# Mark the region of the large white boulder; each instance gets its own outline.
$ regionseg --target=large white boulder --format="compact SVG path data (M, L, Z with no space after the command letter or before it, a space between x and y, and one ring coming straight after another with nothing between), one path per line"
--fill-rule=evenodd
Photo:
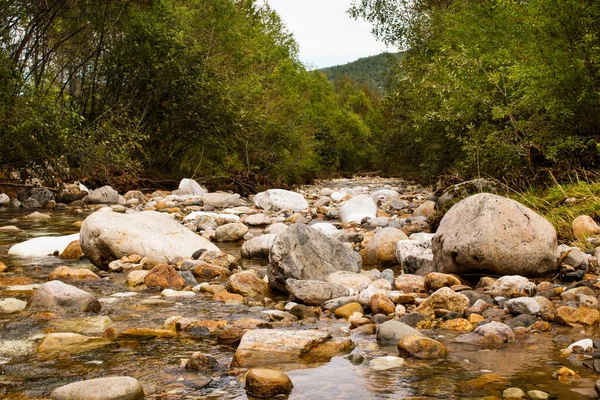
M281 189L272 189L259 193L255 195L253 200L256 207L269 211L269 210L278 211L288 209L295 212L298 212L308 208L308 203L302 195L298 193Z
M157 263L175 264L185 258L191 257L194 252L200 249L213 250L219 251L218 247L202 237L195 234L167 215L154 211L146 211L138 213L125 214L106 212L92 214L83 222L80 233L80 244L85 255L93 264L103 269L112 261L131 254L138 254Z
M518 202L507 198L487 193L481 193L464 199L452 207L443 218L433 240L433 254L436 267L440 272L457 274L486 272L501 275L539 276L549 274L555 270L558 257L557 238L555 229L546 219Z
M73 234L71 235L52 237L37 237L15 245L9 249L8 254L21 257L41 257L51 255L56 252L62 253L69 244L74 241L79 240L79 234Z
M364 194L353 197L344 203L339 210L340 214L340 218L343 223L347 223L354 222L360 224L364 218L375 218L377 214L377 205L371 196Z

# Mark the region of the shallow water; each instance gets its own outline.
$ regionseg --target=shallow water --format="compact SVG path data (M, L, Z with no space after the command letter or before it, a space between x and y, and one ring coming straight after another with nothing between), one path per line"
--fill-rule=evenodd
M385 371L374 371L369 368L368 360L378 356L398 354L395 346L376 346L374 336L352 336L358 345L355 352L361 352L367 361L361 365L353 365L345 357L335 357L328 363L270 366L286 371L294 383L294 389L288 399L400 399L415 396L439 399L476 398L493 395L502 397L502 389L470 387L466 382L486 373L494 372L508 379L509 387L518 387L526 391L535 389L547 392L555 399L581 399L596 398L593 388L596 375L581 365L581 356L560 357L560 349L567 345L555 345L551 339L558 333L569 334L574 341L586 337L597 337L597 331L555 327L551 333L530 333L499 349L489 350L452 341L457 333L435 330L425 332L430 336L439 340L448 347L449 355L445 360L433 361L408 358L402 368ZM102 349L48 361L39 360L34 356L0 359L0 397L4 399L23 399L46 398L54 388L73 381L111 375L129 375L141 380L149 399L247 399L241 380L244 371L229 371L228 367L234 352L233 348L217 345L215 335L194 338L188 335L184 337L124 339ZM8 267L8 271L0 275L0 298L13 296L26 301L32 291L15 291L12 285L42 284L52 269L59 265L87 267L87 261L67 261L52 257L25 259L8 256L7 251L11 245L36 236L63 235L77 232L74 222L84 219L86 215L67 212L52 212L52 220L26 220L24 212L0 212L0 225L17 225L22 231L18 233L0 233L0 258ZM132 297L120 298L114 303L103 302L100 314L111 318L113 327L119 330L138 327L160 329L167 318L178 315L199 319L232 321L247 317L267 319L259 309L241 305L232 306L214 302L202 293L191 299L166 299L158 297L158 293L141 292ZM0 315L0 340L18 340L49 331L50 318L23 312L15 315ZM207 387L205 376L182 369L180 362L196 350L214 355L222 367ZM110 298L113 293L130 291L124 284L125 274L103 274L103 279L97 283L76 285L101 298ZM551 375L563 365L573 369L583 377L566 384L558 381ZM315 325L299 325L291 329L331 326L347 327L343 321L320 321ZM239 256L239 243L219 246L228 253ZM244 264L244 268L262 268L266 262L253 260Z

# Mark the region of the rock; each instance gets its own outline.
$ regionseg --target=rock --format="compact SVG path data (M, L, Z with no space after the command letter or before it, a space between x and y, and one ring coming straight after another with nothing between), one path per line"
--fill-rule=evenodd
M559 248L560 257L562 261L562 263L567 264L575 268L577 268L583 265L587 266L588 262L588 256L582 251L577 247L572 247L564 245L560 245Z
M254 329L245 333L235 353L232 363L232 367L250 367L262 365L278 365L288 363L297 363L303 360L310 360L329 347L337 347L331 339L330 333L314 330L300 330ZM350 338L343 338L346 343ZM343 351L347 349L342 346Z
M371 284L358 295L357 300L360 304L366 307L370 307L370 301L371 297L377 293L387 293L387 289L383 289L375 284Z
M259 193L255 195L253 201L256 207L269 211L290 210L294 212L299 212L308 208L308 203L301 194L298 193L280 189L272 189Z
M4 298L0 300L0 314L9 314L16 313L25 309L27 302L14 298Z
M545 400L550 398L550 396L548 393L538 390L529 390L527 393L527 394L531 399L538 400Z
M364 218L375 218L377 215L377 205L370 195L363 194L354 197L344 203L339 209L341 222L345 224L353 222L360 224Z
M37 348L38 358L45 360L62 357L68 354L76 354L93 350L103 347L110 344L110 340L99 337L89 337L74 333L50 333L45 335Z
M123 197L127 201L134 199L138 201L139 204L143 204L147 202L147 200L145 196L141 191L135 190L131 190L126 193L125 193Z
M244 297L238 294L236 294L230 293L226 291L220 291L216 293L215 292L213 299L214 301L218 301L223 302L227 304L244 304Z
M45 283L34 292L27 305L27 309L31 311L75 312L90 312L99 313L101 306L94 296L87 292L59 281L51 281Z
M48 328L53 332L65 332L76 333L84 335L98 336L102 336L104 332L112 322L110 318L106 316L101 316L80 317L63 319L65 318L59 318L48 321Z
M447 188L438 199L438 205L442 206L448 202L458 198L458 199L466 197L473 194L485 192L497 194L500 185L496 182L484 179L485 178L479 178L473 180L462 182Z
M217 228L215 232L215 239L219 242L226 242L237 241L243 238L246 233L248 233L248 228L245 224L241 223L228 223L230 224L223 225Z
M144 399L145 394L142 385L135 378L123 376L117 376L113 377L108 377L86 380L69 384L58 388L53 391L50 396L52 400L139 400Z
M361 304L356 302L352 302L339 307L339 308L335 309L334 315L338 318L342 318L347 319L355 313L364 314L364 310Z
M196 294L192 291L179 291L171 289L163 289L161 293L161 297L170 298L190 298L195 297Z
M139 287L144 285L145 277L148 275L149 271L145 270L136 270L129 272L126 278L126 284L127 286L132 288Z
M85 255L93 264L102 269L107 269L108 264L112 261L131 254L138 254L157 264L169 264L173 265L185 258L189 257L199 249L203 249L219 251L217 247L204 238L195 234L165 214L154 211L146 211L138 213L126 214L107 212L96 212L85 219L80 232L80 244Z
M478 326L473 332L478 335L482 336L483 340L487 342L496 343L501 343L512 342L516 339L514 333L511 328L504 324L496 321L492 321L492 322Z
M372 282L371 278L364 274L345 271L338 271L328 275L325 280L328 282L342 285L352 289L353 290L358 293L364 288L369 286Z
M207 190L196 182L196 181L192 179L185 178L180 181L178 188L179 193L184 195L199 196L203 196L207 194Z
M24 257L42 257L56 253L62 253L70 243L76 240L79 240L79 234L72 234L72 235L52 237L37 237L15 245L10 248L8 252L9 255Z
M367 244L361 253L363 259L363 263L367 265L390 265L397 264L398 262L396 255L397 245L398 241L409 238L401 230L391 227L380 229Z
M228 281L227 289L232 292L240 294L246 297L251 297L266 296L270 294L270 287L266 282L258 277L254 271L244 271L231 275Z
M187 361L185 365L185 369L207 373L211 373L218 368L219 365L217 361L213 356L199 352L194 352Z
M428 200L423 203L416 208L413 213L413 217L417 217L421 216L426 218L429 219L435 214L435 206L436 206L435 202Z
M542 296L536 296L534 298L538 304L540 308L539 314L543 320L551 322L555 320L555 307L553 303L548 299Z
M44 207L48 202L54 200L55 196L53 192L47 188L41 187L34 187L32 188L28 188L17 193L17 199L23 203L30 199L34 200L40 207Z
M600 312L597 310L584 307L575 308L567 306L563 306L556 309L556 317L557 321L563 324L571 326L584 325L597 325L600 320Z
M276 235L281 233L285 231L288 227L289 226L281 222L277 222L267 227L264 231L265 234L274 234Z
M217 342L221 345L238 346L245 332L244 330L238 327L228 326L218 332L217 337Z
M84 198L84 201L94 204L116 204L119 199L119 193L110 186L107 185L92 191Z
M381 293L375 293L370 299L370 307L374 315L375 314L382 314L387 315L391 314L395 312L395 305L385 294Z
M4 193L1 193L0 196L0 207L8 207L10 203L10 197Z
M503 397L506 398L520 398L525 397L526 394L522 389L518 388L508 388L503 391Z
M290 278L286 280L286 290L298 300L308 305L320 305L331 299L351 295L350 290L346 287L338 284L315 280L298 280Z
M586 237L596 235L600 233L600 226L589 216L585 215L581 215L574 219L572 225L573 232L574 236L578 239L585 239Z
M218 266L231 270L235 269L238 265L238 261L236 257L220 251L210 250L208 251L203 251L199 258L199 261Z
M540 312L540 308L539 304L536 299L532 298L522 297L509 299L505 304L510 312L516 315L523 314L527 314L536 315Z
M583 339L569 345L567 349L574 352L575 348L580 348L582 352L591 351L593 348L593 341L590 339Z
M462 318L456 318L445 321L440 325L440 329L444 329L462 332L470 332L475 328L470 321L474 321L475 322L476 318L470 318L473 316L477 316L477 314L471 314L468 321ZM484 318L480 316L479 322Z
M52 218L49 214L41 213L36 211L29 214L22 218L34 220L48 219Z
M192 272L195 278L202 280L210 280L218 278L222 280L227 279L231 274L230 270L224 267L207 263L203 261L198 260L197 262L193 263ZM183 265L187 265L187 261L186 263Z
M404 351L410 354L411 356L422 359L438 359L446 357L447 353L446 347L436 340L424 337L421 335L410 335L400 339L397 345L399 351Z
M398 263L402 266L405 273L413 274L420 270L423 275L434 270L433 254L431 248L431 243L412 240L402 240L397 242L396 247L396 256Z
M238 193L234 194L219 192L214 193L209 193L202 196L202 201L205 206L211 206L217 208L224 208L241 206L242 202Z
M30 209L41 208L42 206L37 200L31 197L29 198L28 198L22 202L21 206L26 209Z
M327 236L330 236L338 233L338 230L333 224L329 223L315 223L310 225L312 228Z
M377 341L383 343L387 343L392 342L396 343L400 340L408 336L413 335L418 335L423 336L420 332L406 324L399 321L390 320L381 324L377 329Z
M373 359L369 362L369 366L372 370L377 371L382 371L401 367L405 361L402 357L388 356L383 356L385 357L380 357Z
M434 262L440 272L456 274L485 271L500 275L517 274L527 276L539 276L552 273L556 267L558 256L556 231L548 221L528 208L513 200L487 193L482 193L464 199L451 208L442 220L433 241Z
M421 303L419 307L414 311L427 315L433 314L435 310L442 309L451 311L463 314L465 309L469 307L470 303L469 299L465 295L458 293L447 287L444 287L439 289Z
M83 255L83 253L80 245L79 240L75 240L70 243L67 246L60 254L59 257L63 259L76 260L80 259Z
M271 224L271 220L267 215L262 213L261 213L250 215L246 218L245 222L247 225L254 226L258 226L267 225Z
M290 278L302 280L306 279L317 280L323 280L331 273L341 271L360 272L361 262L360 256L340 242L328 237L305 225L296 224L291 226L284 232L278 235L272 247L269 259L270 263L267 270L269 281L271 286L281 291L285 291L285 281Z
M161 264L153 268L144 278L144 284L150 288L159 288L160 290L171 289L179 291L183 289L187 286L184 280L171 265Z
M461 283L460 279L453 275L434 272L425 275L424 286L425 291L435 291L443 287L451 287L455 285L460 285Z
M536 290L535 284L524 277L516 275L506 275L508 276L503 276L495 281L491 286L488 291L494 293L498 293L503 295L509 297L516 295L520 293L525 293L529 295L534 294Z
M251 259L264 259L269 257L270 251L277 236L276 234L267 234L258 236L244 242L241 249L241 254L242 258Z
M466 385L476 388L480 389L495 390L500 390L508 385L508 379L504 377L494 373L489 373L480 376L476 378L470 380L466 382Z
M260 398L269 398L280 395L286 395L294 388L291 379L286 374L282 372L264 368L253 368L246 374L245 381L245 389L249 395Z
M405 293L420 293L425 291L424 283L425 279L423 276L410 274L402 274L395 279L394 284L396 289Z
M54 269L50 274L48 278L49 281L59 280L65 282L87 282L96 281L100 279L100 277L90 270L85 268L77 269L70 268L66 266L59 266Z

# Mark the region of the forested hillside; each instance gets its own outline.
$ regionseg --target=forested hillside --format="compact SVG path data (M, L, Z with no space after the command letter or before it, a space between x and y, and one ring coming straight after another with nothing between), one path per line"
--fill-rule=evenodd
M303 182L323 173L372 169L372 130L364 118L372 107L369 96L356 87L342 99L322 74L307 71L298 60L297 45L276 14L260 0L101 0L92 2L77 0L0 0L0 163L5 179L11 170L28 171L47 178L78 179L94 184L132 185L190 177L241 182L258 181L286 183Z
M434 179L442 174L463 178L487 175L519 184L531 181L583 177L586 171L595 170L600 164L600 2L578 0L482 1L454 0L432 1L428 0L406 1L355 0L351 13L354 17L363 18L375 24L374 32L389 44L407 48L406 55L384 102L385 136L381 143L381 167L391 173L411 174L422 179Z
M318 70L326 75L329 80L333 81L345 75L359 83L365 83L370 89L385 93L386 79L402 57L402 53L383 53L378 55L361 58L353 62L347 64L335 66Z

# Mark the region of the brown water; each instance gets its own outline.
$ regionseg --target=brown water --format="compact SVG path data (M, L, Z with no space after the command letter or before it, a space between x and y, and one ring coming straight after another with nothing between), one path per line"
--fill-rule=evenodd
M567 345L555 345L551 339L558 333L568 334L575 340L587 337L598 337L596 331L562 328L546 333L531 333L500 349L488 350L453 342L456 333L445 331L425 332L444 343L450 352L447 360L427 361L408 358L402 368L385 371L372 371L366 363L354 366L345 357L335 357L328 363L271 367L284 369L295 383L289 399L400 399L415 396L439 399L476 398L493 395L501 397L502 389L471 387L464 382L492 371L508 379L510 387L518 387L526 391L535 389L547 392L555 399L582 399L595 398L593 387L596 375L582 365L581 356L560 357L560 348ZM196 338L188 337L121 340L103 349L41 362L34 355L0 360L0 397L4 399L45 398L54 388L73 381L111 375L128 375L140 379L150 399L245 399L240 370L231 375L228 368L234 352L233 348L218 345L214 336ZM243 305L232 306L214 302L203 294L191 299L160 299L156 293L141 292L132 297L120 298L114 303L103 303L101 314L110 317L115 328L122 329L138 327L160 329L167 318L178 314L189 318L233 321L247 317L266 319L261 308L253 308ZM53 219L35 221L23 219L24 212L0 212L0 225L16 225L23 231L19 233L0 233L0 259L10 268L0 276L0 298L16 297L26 301L31 292L10 291L8 286L45 282L50 271L58 265L86 267L86 261L68 262L52 257L24 259L7 256L7 250L11 245L36 236L61 235L77 232L74 222L85 218L86 214L52 213ZM0 340L20 340L48 330L49 320L23 312L18 314L0 316ZM197 350L216 356L222 368L207 387L205 377L181 368L180 362ZM106 298L115 293L130 291L124 284L124 274L104 274L104 279L98 283L78 285L99 298ZM357 350L368 360L378 356L398 354L394 346L376 346L374 336L356 336ZM582 376L568 384L559 382L551 375L563 365L575 370ZM227 253L239 255L239 244L221 246ZM331 325L348 326L343 321L321 321L314 327ZM245 267L264 267L264 261L251 261ZM296 329L311 329L311 325L298 325Z

